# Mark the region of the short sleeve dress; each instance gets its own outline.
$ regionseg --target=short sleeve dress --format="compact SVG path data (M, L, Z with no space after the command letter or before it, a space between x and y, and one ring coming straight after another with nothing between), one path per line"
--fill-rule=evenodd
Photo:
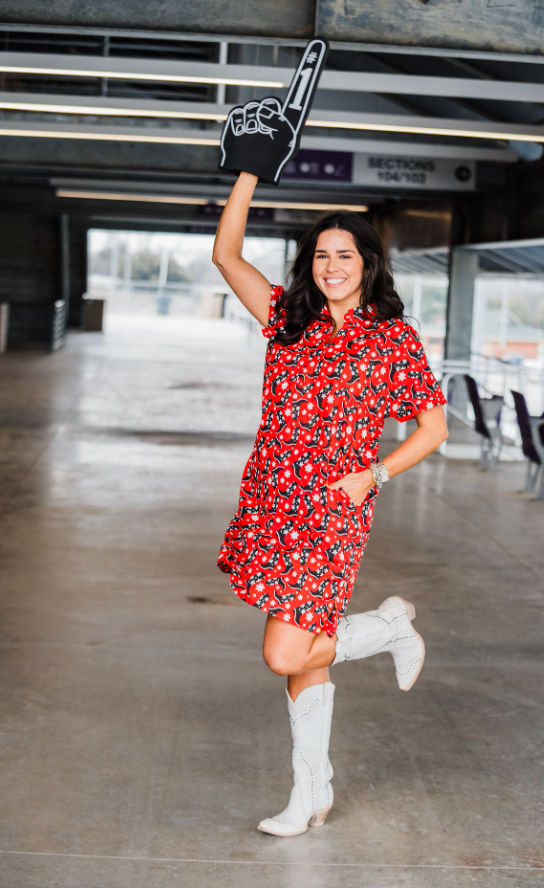
M298 342L286 347L273 339L285 320L277 312L277 302L283 287L274 284L271 289L269 320L262 332L269 340L266 352L261 420L254 445L243 472L238 509L227 528L218 558L218 568L229 574L233 591L245 602L306 631L333 635L351 597L358 569L370 534L379 488L372 487L361 504L356 506L345 490L325 486L351 472L362 471L378 458L379 440L386 418L391 416L402 422L446 400L430 368L416 329L400 319L381 320L373 303L347 311L339 333L330 339L333 323L328 307L308 326Z

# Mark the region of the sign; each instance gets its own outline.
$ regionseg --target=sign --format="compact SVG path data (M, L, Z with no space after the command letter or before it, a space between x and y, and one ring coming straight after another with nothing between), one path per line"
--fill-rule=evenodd
M475 161L411 156L375 154L355 154L354 158L353 183L378 189L396 189L454 191L475 190Z
M475 161L421 156L408 156L388 154L355 153L340 151L301 149L285 167L283 178L290 180L338 183L351 183L379 190L406 190L469 191L475 189Z
M326 182L352 182L353 154L350 152L301 149L286 166L282 175L282 179L291 179Z

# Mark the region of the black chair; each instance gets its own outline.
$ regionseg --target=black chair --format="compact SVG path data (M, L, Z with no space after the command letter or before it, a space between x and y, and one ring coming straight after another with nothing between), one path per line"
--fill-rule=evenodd
M503 440L500 428L501 411L504 400L503 396L494 395L489 398L480 397L476 380L468 374L463 374L467 387L471 403L474 411L475 421L474 430L481 436L481 443L480 464L490 468L494 467L498 462L502 448Z
M539 417L531 416L528 409L525 397L522 393L511 390L513 398L522 441L522 450L527 460L527 474L525 490L529 492L536 490L538 477L540 473L540 481L537 498L544 500L544 414Z

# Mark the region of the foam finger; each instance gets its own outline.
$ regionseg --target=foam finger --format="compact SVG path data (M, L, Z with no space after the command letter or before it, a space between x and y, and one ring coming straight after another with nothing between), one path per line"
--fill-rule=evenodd
M244 131L244 114L242 106L236 106L230 111L227 129L229 124L235 136L241 135Z
M248 133L257 132L259 129L259 123L257 119L257 111L260 103L256 101L252 101L245 104L244 107L244 131Z
M260 101L257 111L257 118L265 122L275 115L282 115L283 112L281 102L275 97L268 97Z
M269 135L277 129L278 121L283 117L281 104L277 98L270 98L261 101L259 108L257 110L257 117L260 132L264 134Z
M329 47L328 41L323 38L315 38L307 44L300 62L296 70L290 85L287 97L283 106L283 114L288 119L296 134L300 131L308 115L321 72L324 66Z

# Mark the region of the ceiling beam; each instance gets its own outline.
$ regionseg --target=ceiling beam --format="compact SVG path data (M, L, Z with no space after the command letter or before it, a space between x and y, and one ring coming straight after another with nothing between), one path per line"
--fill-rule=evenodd
M495 120L501 119L496 116L483 111L480 107L467 100L448 97L448 102L456 107L459 107L480 119ZM365 53L366 57L381 68L384 73L403 75L410 74L397 64L393 65L390 61L385 61L377 56ZM405 105L410 112L418 114L425 113L425 108L421 109L421 104L411 101ZM380 94L388 99L388 101L402 106L406 101L390 94ZM449 60L449 64L463 66L465 63L454 60ZM487 78L480 78L476 72L477 79L495 79L491 77ZM467 68L471 66L466 65Z
M0 136L71 139L84 139L92 141L117 141L165 144L190 144L214 148L219 146L220 132L187 128L101 126L84 123L72 124L62 122L50 123L0 119ZM307 127L313 122L310 116L300 147L340 151L370 153L407 154L413 156L437 156L510 162L517 159L515 151L492 149L480 149L470 146L443 146L428 144L365 141L352 138L313 136ZM357 124L369 131L379 130L396 133L400 125L410 121L417 121L428 130L434 124L441 126L448 124L458 127L460 122L431 118L413 118L404 116L349 114L345 112L320 112L320 118L314 122L321 128L330 118L333 128L341 127L340 120L349 120L351 124L364 118L366 122ZM544 128L505 125L497 135L489 134L489 138L524 139L544 143ZM481 123L461 122L468 134L489 125Z
M208 121L212 123L223 123L231 106L226 104L171 101L137 98L95 97L89 96L0 92L0 110L47 114L102 117L124 117L129 118ZM436 156L449 157L461 157L477 159L498 159L500 153L507 158L499 149L474 149L475 154L467 147L433 145L429 156L433 156L434 150L439 151ZM405 153L422 155L424 146L407 143ZM314 112L314 119L328 120L328 111ZM346 112L346 119L357 120L358 114ZM331 143L330 150L355 150L350 147L333 148ZM311 124L306 128L306 132L311 131ZM512 154L512 159L516 159L517 155Z
M48 74L61 73L66 76L153 81L213 83L227 82L239 85L260 84L263 88L278 89L288 85L293 75L293 69L268 66L230 65L112 57L74 56L55 54L7 53L0 53L0 71L19 73ZM544 102L544 84L464 78L334 71L328 70L321 75L320 90L337 90L345 92L380 93L400 95L415 95L522 102Z
M130 27L106 27L83 25L59 25L44 23L42 15L39 24L22 22L20 14L16 22L0 22L0 31L47 34L69 34L116 37L148 41L165 41L183 43L217 43L226 42L241 45L253 45L279 47L298 47L302 49L307 45L308 38L292 36L268 35L262 31L258 34L240 34L227 29L221 33L202 30L197 32L181 31L159 31L152 29L141 29ZM388 44L360 41L348 41L328 38L331 49L349 52L364 52L397 55L415 55L419 57L456 58L464 59L504 61L522 64L544 65L544 54L536 54L532 52L510 52L506 50L495 50L461 47L443 47L423 44L411 45L399 43Z

